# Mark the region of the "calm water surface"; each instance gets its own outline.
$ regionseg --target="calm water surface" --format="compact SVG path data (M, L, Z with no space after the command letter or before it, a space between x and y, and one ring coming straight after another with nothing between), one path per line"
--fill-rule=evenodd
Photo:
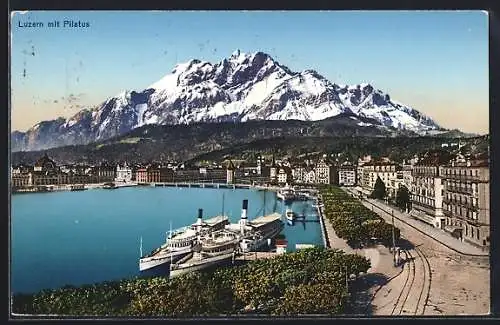
M131 187L112 190L98 189L76 192L65 192L18 194L12 196L11 221L11 292L34 292L42 289L57 288L66 285L79 285L138 276L138 259L140 255L140 238L143 238L143 253L149 252L163 243L171 223L173 229L195 222L198 208L203 208L205 219L221 213L223 209L233 222L237 222L241 214L242 199L249 199L248 216L250 220L263 214L264 201L266 214L274 211L283 213L285 209L282 202L277 200L275 193L251 190L143 187ZM288 241L288 250L293 252L296 243L323 245L319 222L296 222L293 226L286 224L283 233ZM307 216L314 214L310 202L293 202L292 209Z

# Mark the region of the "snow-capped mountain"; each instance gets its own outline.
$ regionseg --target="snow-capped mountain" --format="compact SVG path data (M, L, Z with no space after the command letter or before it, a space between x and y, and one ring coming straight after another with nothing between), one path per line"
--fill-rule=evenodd
M286 120L293 119L315 121L346 113L374 119L383 127L408 130L420 134L433 130L441 129L433 120L412 108L392 100L388 95L368 84L345 86L332 83L315 71L294 72L279 63L267 54L260 52L249 54L237 50L230 57L215 64L194 59L182 64L177 64L171 72L142 91L125 91L108 99L102 104L92 109L83 110L67 120L60 118L56 120L40 122L24 134L17 132L12 138L12 150L31 150L71 144L81 144L104 139L119 135L146 124L189 124L197 122L216 122L227 121L242 122L259 119L276 120ZM359 127L367 125L360 122Z

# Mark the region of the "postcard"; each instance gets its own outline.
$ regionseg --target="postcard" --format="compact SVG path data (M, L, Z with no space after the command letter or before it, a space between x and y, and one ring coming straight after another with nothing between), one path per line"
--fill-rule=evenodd
M482 11L11 11L10 32L10 271L11 317L139 317L188 318L277 317L430 316L489 315L490 311L490 212L488 14Z

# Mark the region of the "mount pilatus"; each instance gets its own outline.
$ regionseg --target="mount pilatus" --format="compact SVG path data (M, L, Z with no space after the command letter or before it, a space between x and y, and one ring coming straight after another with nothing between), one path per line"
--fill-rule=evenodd
M39 123L24 133L16 131L11 134L13 151L26 150L36 150L65 145L82 144L114 137L146 124L190 124L198 122L221 122L225 121L244 122L250 120L297 120L316 121L343 114L351 115L351 119L368 118L376 125L359 120L358 127L375 126L382 128L410 131L419 134L442 129L433 120L414 109L393 100L388 95L368 84L349 86L332 83L315 71L294 72L279 63L267 54L260 52L246 54L237 50L230 57L215 64L195 59L178 65L167 75L140 92L126 91L108 99L98 107L82 110L67 120L63 118Z

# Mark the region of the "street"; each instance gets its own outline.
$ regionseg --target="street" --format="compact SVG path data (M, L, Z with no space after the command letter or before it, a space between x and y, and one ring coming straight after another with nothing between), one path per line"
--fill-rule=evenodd
M374 315L484 315L490 312L490 279L489 256L479 248L463 243L435 228L432 233L421 223L398 211L394 211L394 225L401 230L401 239L399 245L408 255L401 274L384 285L375 295L372 302ZM391 223L391 212L395 209L376 201L373 211L380 215L386 222ZM367 208L372 209L372 201L361 200ZM461 254L460 251L480 255L474 256ZM434 235L439 241L433 240ZM419 228L414 225L420 223Z

